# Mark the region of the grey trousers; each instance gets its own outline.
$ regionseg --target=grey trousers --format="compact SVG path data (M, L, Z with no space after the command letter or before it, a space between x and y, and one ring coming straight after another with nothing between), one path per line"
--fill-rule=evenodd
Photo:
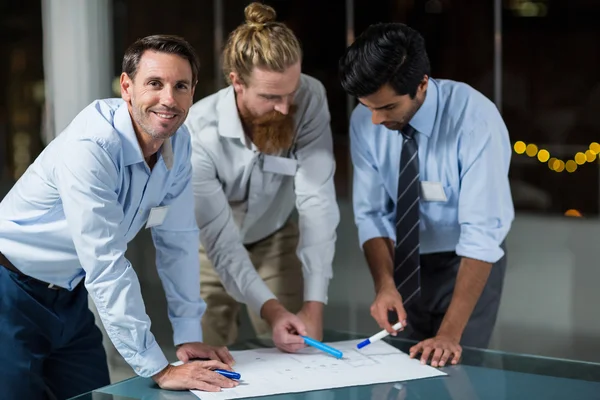
M406 309L408 317L408 326L401 336L420 341L430 338L435 336L440 326L451 301L461 260L454 252L446 252L422 255L420 259L421 265L421 295L418 300L410 302ZM493 265L487 283L463 333L460 344L464 346L483 348L487 348L496 322L503 286L506 268L506 255ZM503 243L502 248L506 249Z

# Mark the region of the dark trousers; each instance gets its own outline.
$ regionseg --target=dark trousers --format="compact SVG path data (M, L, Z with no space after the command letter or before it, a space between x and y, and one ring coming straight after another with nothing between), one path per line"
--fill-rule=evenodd
M0 265L0 399L9 400L66 399L92 390L110 384L106 356L102 343L102 335L95 323L93 313L89 310L87 292L82 282L73 292L64 289L53 290L38 282L10 271Z
M421 267L421 297L416 301L411 301L406 309L407 314L408 326L403 336L419 341L434 337L439 329L451 301L461 260L454 252L440 253L421 255L420 259ZM491 272L485 287L463 333L460 344L464 346L483 348L487 348L496 322L502 292L506 266L506 255L492 266Z

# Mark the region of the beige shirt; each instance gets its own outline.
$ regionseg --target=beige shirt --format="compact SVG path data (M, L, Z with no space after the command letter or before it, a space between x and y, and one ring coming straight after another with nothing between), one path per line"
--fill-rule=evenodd
M267 237L281 228L290 217L295 207L298 211L300 236L297 254L303 265L304 285L304 301L317 301L326 303L329 281L331 277L339 213L333 180L335 169L329 111L324 87L319 81L306 75L301 75L301 84L294 101L298 108L295 115L296 139L290 153L280 156L298 161L294 176L271 171L269 157L259 152L244 133L237 109L234 89L230 86L201 100L192 106L185 124L190 129L192 145L193 188L195 199L195 214L200 230L201 242L228 292L237 300L246 303L257 315L265 301L276 298L257 273L244 246Z

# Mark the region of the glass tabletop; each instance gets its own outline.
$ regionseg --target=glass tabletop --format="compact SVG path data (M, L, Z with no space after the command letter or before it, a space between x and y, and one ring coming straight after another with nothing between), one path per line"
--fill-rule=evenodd
M377 399L394 400L433 399L470 400L567 399L571 398L575 400L600 399L600 364L488 350L463 348L463 357L459 365L441 368L448 376L384 384L367 385L270 396L261 398L272 400L292 399L297 400L348 400ZM151 379L135 377L74 398L78 400L128 400L132 399L153 400L199 400L194 394L186 391L179 392L160 390ZM347 340L360 339L365 336L354 333L335 331L326 331L324 341L330 342ZM255 348L274 347L269 340L255 339L229 347L232 351ZM405 339L389 337L384 340L405 353L415 342Z

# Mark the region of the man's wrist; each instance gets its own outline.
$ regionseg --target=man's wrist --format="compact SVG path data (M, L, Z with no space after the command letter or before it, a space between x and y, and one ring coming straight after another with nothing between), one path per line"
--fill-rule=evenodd
M456 342L460 342L460 341L462 334L451 330L442 330L441 327L438 331L436 336L440 336L444 337L449 338Z
M375 290L376 294L383 290L387 290L391 289L393 290L397 290L395 285L393 276L384 275L376 279L374 283Z
M157 373L152 376L152 378L156 384L157 383L160 387L162 381L164 377L168 372L171 367L171 365L169 364L163 369Z
M317 301L307 301L303 303L302 312L309 316L322 316L324 308L324 303Z
M260 314L262 319L264 319L271 327L275 321L280 314L287 311L283 305L276 299L270 299L265 302L261 308Z

